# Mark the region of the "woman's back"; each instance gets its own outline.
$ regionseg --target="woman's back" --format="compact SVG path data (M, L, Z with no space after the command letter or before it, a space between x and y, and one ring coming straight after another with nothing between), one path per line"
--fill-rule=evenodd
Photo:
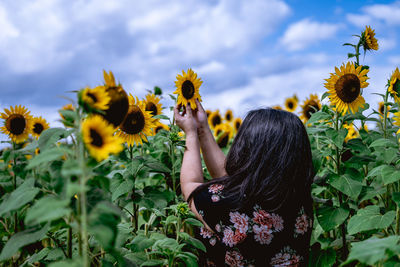
M206 266L252 266L305 266L308 260L308 254L312 223L311 203L299 203L298 207L287 207L283 206L275 212L269 212L259 203L236 211L234 200L230 197L224 198L223 194L224 186L220 184L213 184L194 195L193 199L198 212L214 233L203 227L200 230L198 238L202 240L207 249L207 253L202 260L202 264Z

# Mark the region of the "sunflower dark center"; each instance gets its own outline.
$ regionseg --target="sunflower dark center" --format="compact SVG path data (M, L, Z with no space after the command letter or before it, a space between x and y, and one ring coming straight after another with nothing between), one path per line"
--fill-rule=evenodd
M10 132L11 133L15 135L19 135L23 133L26 127L26 121L23 115L18 114L14 114L12 115L11 115L7 121L8 121L8 127L7 127Z
M157 106L152 102L147 102L145 109L146 111L150 111L152 116L158 115L157 114Z
M219 130L217 130L216 134L218 137L221 132L222 132L219 128Z
M33 128L33 132L37 134L41 134L44 129L43 125L40 123L35 123Z
M313 101L312 101L306 106L304 112L305 110L304 115L308 118L306 119L310 119L312 114L319 110L319 105Z
M225 135L218 140L218 144L220 148L223 148L227 146L228 144L229 139L229 135L227 134Z
M94 129L90 129L90 136L92 140L91 143L91 145L98 147L102 147L103 143L103 139L101 135L95 130Z
M137 134L141 132L144 128L145 124L145 118L143 114L140 109L136 106L134 106L133 110L129 113L122 124L121 128L125 133L130 134Z
M182 94L186 99L190 99L194 96L195 90L194 86L192 82L188 80L186 80L182 85Z
M221 123L221 119L219 115L217 115L213 117L212 120L212 124L215 128L215 126L220 124Z
M226 120L230 121L232 117L230 113L227 113L225 117L226 119Z
M97 96L96 98L95 94L93 94L89 92L88 94L87 92L87 96L92 99L95 104L97 101Z
M382 114L384 114L384 105L380 105L379 112Z
M164 128L161 126L157 126L155 129L155 133L157 133Z
M288 104L288 108L291 109L294 107L294 103L291 101L289 101Z
M360 92L360 81L356 74L345 74L339 78L335 85L335 90L338 96L342 101L346 103L350 103L352 102L359 96Z
M236 131L237 130L238 130L241 124L238 120L235 124Z
M398 94L400 94L400 80L398 79L396 79L396 81L393 86L393 90Z
M120 125L124 120L127 114L129 108L129 104L128 97L125 91L120 87L108 87L107 90L108 95L112 98L110 102L107 110L106 110L104 115L102 114L106 120L112 124L116 127Z

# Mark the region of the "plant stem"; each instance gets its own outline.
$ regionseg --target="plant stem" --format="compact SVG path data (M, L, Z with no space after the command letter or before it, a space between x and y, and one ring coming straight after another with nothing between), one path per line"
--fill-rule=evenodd
M68 228L67 241L67 258L72 258L72 227L70 227ZM72 217L71 215L68 222L70 223L72 219Z
M137 206L133 201L132 203L132 212L131 217L132 227L134 228L134 232L137 232L138 228L138 221L137 210ZM129 153L132 166L131 171L132 169L132 173L131 173L133 181L132 195L131 199L134 200L135 192L135 174L133 170L133 159L134 161L133 154L133 146L130 145L128 151L129 149ZM142 158L143 156L143 146L141 150Z
M359 54L360 56L359 51L359 50L361 43L361 39L356 46L355 51L356 49L356 55L355 53L356 57L356 61L358 67L359 65Z
M173 190L176 194L176 186L175 169L175 157L174 153L175 147L173 143L174 142L170 142L170 154L172 167L171 170L171 177L173 185Z
M15 155L16 147L16 143L14 142L12 142L13 146L13 171L12 169L13 177L13 186L15 191L17 187L17 182L16 178L15 167L17 163L16 162L16 153ZM14 233L17 233L18 231L18 215L17 211L15 211L14 216Z
M387 111L388 113L387 105L388 95L389 93L387 89L386 92L384 100L384 125L383 129L384 133L384 138L387 138Z

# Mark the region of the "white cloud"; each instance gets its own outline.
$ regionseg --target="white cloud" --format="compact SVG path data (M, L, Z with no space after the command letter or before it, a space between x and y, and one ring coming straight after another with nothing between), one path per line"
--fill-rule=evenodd
M397 43L395 39L383 38L379 38L378 41L379 46L379 50L382 52L383 51L391 50L396 47Z
M346 17L348 21L358 27L365 27L365 25L371 25L372 23L372 19L371 17L367 15L351 14L347 14Z
M378 22L383 22L387 25L395 26L400 24L400 1L389 4L378 4L366 6L362 7L362 14L347 14L346 19L351 23L359 27L363 27L366 25L374 25L380 23Z
M322 23L311 20L307 18L292 24L288 27L280 41L280 43L286 47L290 51L296 51L304 49L309 46L318 42L322 40L333 38L340 26L338 24Z

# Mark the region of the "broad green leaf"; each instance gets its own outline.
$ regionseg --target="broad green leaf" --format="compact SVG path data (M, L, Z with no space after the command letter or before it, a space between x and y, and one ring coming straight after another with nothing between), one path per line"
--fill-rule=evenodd
M343 147L343 143L347 134L347 129L341 129L338 131L330 128L326 130L325 133L329 140L339 148L341 149Z
M146 164L145 165L150 168L151 172L169 173L171 172L171 170L163 164L161 162L153 161L151 162L146 162Z
M317 218L319 223L324 230L327 231L331 230L337 227L344 222L349 215L349 209L345 207L323 207L317 210Z
M311 117L307 122L309 124L311 124L320 121L325 121L331 119L331 116L327 113L320 111L312 114Z
M331 175L328 181L329 184L341 192L354 199L357 199L361 191L363 186L362 182L349 178L349 174L346 174L341 176L335 175Z
M382 138L377 140L376 140L371 143L369 147L395 147L396 149L397 145L396 142L390 139Z
M60 261L53 263L49 264L49 267L82 267L82 263L83 259L76 258L72 260L66 260Z
M126 181L123 181L112 193L112 201L114 201L120 196L132 191L133 186L133 182L130 180Z
M368 265L371 266L386 258L387 257L386 252L392 250L390 249L396 246L400 238L400 236L391 236L384 238L380 239L374 236L366 240L359 242L354 242L351 244L352 246L350 253L347 259L343 264L349 263L355 260Z
M393 221L396 215L394 211L389 211L383 215L381 215L380 210L378 206L371 205L363 209L358 210L357 214L350 218L347 228L350 235L361 232L376 229L383 229L388 227Z
M202 242L190 236L187 236L189 237L185 239L185 243L186 242L194 247L203 251L206 252L206 248Z
M25 219L25 224L35 224L58 219L64 217L70 213L70 209L68 208L69 200L61 200L53 196L45 196L36 202L27 212Z
M321 249L316 250L312 250L310 251L309 262L309 267L318 267L322 266L326 267L331 266L336 262L336 252L333 248L329 248L326 250L319 250Z
M41 152L43 152L48 148L55 145L59 140L68 136L73 132L62 128L49 128L41 133L41 134L38 141L39 147Z
M134 252L140 252L145 250L146 249L151 247L156 241L155 239L146 237L144 234L139 234L139 235L135 237L132 241L130 245L131 250Z
M35 231L31 229L23 231L24 232L19 232L12 236L11 237L6 244L1 252L0 257L0 261L2 261L10 258L16 253L17 253L20 248L24 246L35 242L40 240L45 237L46 234L49 229L50 223L47 223L42 229Z
M203 227L203 223L200 221L196 219L192 218L188 218L183 222L185 223L200 227Z
M386 192L386 188L384 187L375 188L371 186L363 186L363 188L359 196L359 202L360 202L371 199L378 195L379 194L383 194Z
M61 158L64 154L64 152L58 148L56 147L47 150L37 155L31 160L29 162L27 169L31 169L41 164L50 162Z
M400 207L400 192L393 192L392 196L392 200L395 202L398 207Z
M80 176L82 173L81 168L79 168L79 165L77 160L69 158L63 163L61 171L61 175L66 178L68 178L72 176Z
M395 182L399 181L400 179L400 170L395 169L393 166L384 165L386 166L381 169L381 171L382 179L385 185Z
M151 118L157 119L160 119L169 120L169 117L165 115L159 114L161 115L156 115Z
M0 205L0 216L10 211L16 210L22 207L33 200L38 193L39 189L34 187L34 178L31 178L27 180L22 184L5 199Z
M164 266L165 262L165 260L151 259L152 260L148 260L141 264L140 266Z

